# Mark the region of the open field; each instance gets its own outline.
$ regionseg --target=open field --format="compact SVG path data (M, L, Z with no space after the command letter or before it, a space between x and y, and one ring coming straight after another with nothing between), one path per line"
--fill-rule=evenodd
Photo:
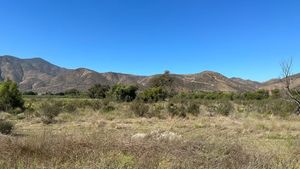
M280 1L244 0L190 0L50 0L0 0L0 169L300 169L300 0Z
M137 117L130 108L130 103L122 103L110 102L104 104L102 100L92 101L101 103L101 105L82 108L79 102L90 102L86 100L74 99L26 99L26 103L32 103L33 110L17 115L11 115L1 112L1 118L8 119L16 124L12 136L0 136L0 168L102 168L247 168L251 169L256 168L300 168L300 118L294 115L284 116L251 112L238 112L239 104L231 103L235 106L227 116L210 112L200 104L199 114L195 115L188 114L184 117L167 115L167 102L161 102L154 104L149 104L150 108L149 112L160 110L161 115L151 117ZM52 103L71 102L78 107L72 108L67 106L54 118L55 122L45 125L38 114L41 110L37 106L45 102ZM114 108L106 109L107 104Z

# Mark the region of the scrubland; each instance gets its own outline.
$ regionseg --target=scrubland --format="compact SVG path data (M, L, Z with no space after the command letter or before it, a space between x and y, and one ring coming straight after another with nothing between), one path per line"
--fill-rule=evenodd
M15 125L11 135L0 135L0 168L55 168L59 169L80 168L92 169L97 168L185 168L189 169L196 168L234 168L253 169L257 168L274 169L300 168L300 118L290 113L293 107L289 102L278 99L237 101L207 100L184 100L176 99L151 103L129 102L119 102L102 99L45 98L34 97L24 99L27 109L22 113L16 114L0 113L0 118L10 121Z

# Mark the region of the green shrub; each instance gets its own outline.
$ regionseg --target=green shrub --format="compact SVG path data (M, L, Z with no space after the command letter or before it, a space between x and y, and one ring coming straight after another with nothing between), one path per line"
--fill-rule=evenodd
M89 107L90 107L95 111L100 110L103 106L101 101L99 100L97 100L93 101L95 100L88 102L89 104L88 103Z
M229 102L222 102L217 105L217 110L216 108L217 113L222 114L220 115L228 116L234 109L233 105Z
M88 90L88 96L91 98L95 99L95 98L99 99L106 98L108 92L110 88L110 87L106 85L97 84L93 86L89 89Z
M176 93L175 89L175 85L176 77L175 77L170 74L170 71L165 71L163 74L159 75L157 75L151 78L149 82L149 87L152 88L162 88L165 93L167 96L168 97L173 97Z
M227 116L233 111L234 111L234 108L231 102L227 101L217 101L215 102L207 103L206 106L209 112L212 113L217 113L222 115Z
M20 108L16 108L11 110L8 112L14 115L17 115L23 113L24 111L25 110Z
M271 114L280 116L284 117L289 115L293 113L296 110L297 106L292 102L286 100L280 99L266 99L264 100L252 100L236 101L236 103L242 106L243 106L243 112L254 112L264 114Z
M180 93L174 97L178 98L176 99L182 99L180 100L188 99L192 100L196 99L211 100L246 100L262 100L270 98L269 92L265 90L257 90L259 91L254 91L242 93L226 92L208 92L202 91L184 92ZM278 90L274 90L272 94L273 95L274 93L274 98L279 98L280 96L280 91Z
M130 110L133 111L136 116L143 117L147 116L147 114L149 111L149 106L144 103L136 101L137 102L133 102L130 106Z
M26 91L22 93L24 94L22 95L29 95L27 96L33 95L37 95L37 93L32 91Z
M12 133L12 132L14 128L14 124L8 121L2 120L0 120L0 133L7 135Z
M162 89L164 88L158 87L151 87L153 88L149 88L145 90L141 93L140 93L138 98L145 102L153 102L162 101L166 99L167 97L167 92Z
M273 99L277 99L281 97L281 91L279 89L275 89L271 91L271 96Z
M185 118L187 116L186 111L187 113L186 107L182 104L179 105L179 106L174 103L168 103L167 108L169 113L172 117L177 116Z
M164 74L158 75L151 78L149 82L151 88L152 87L158 87L169 88L173 87L175 79L171 76L169 71L165 71Z
M272 111L269 113L283 117L285 117L289 115L294 113L297 108L297 105L292 102L284 100L279 99L275 100L274 100L268 104L271 104L271 107L269 109Z
M9 111L9 112L16 108L24 109L24 100L23 100L21 92L18 89L18 88L17 84L9 80L10 81L7 81L0 83L0 110L5 111Z
M196 116L200 113L199 106L197 103L193 102L191 103L189 103L187 108L187 112L195 116Z
M137 87L132 85L127 85L117 84L113 86L109 93L112 98L117 101L123 101L128 102L133 101L136 97L136 92L138 88Z
M102 110L105 112L110 112L115 110L115 107L111 105L106 105L108 106L103 106Z
M169 113L172 117L177 116L179 114L178 110L178 106L177 108L176 104L172 103L168 103L167 108L167 109Z
M115 110L115 107L113 105L107 104L108 105L104 105L102 109L104 112L110 112Z
M187 116L187 112L186 108L182 103L179 108L179 117L185 118Z
M150 110L148 114L149 114L150 117L159 117L157 118L162 119L166 118L166 117L163 112L164 108L165 109L163 105L159 104L153 104L153 105Z
M65 104L63 108L65 112L66 111L68 113L76 113L77 109L77 105L76 104L72 102L69 102Z
M79 90L75 89L69 89L65 91L64 94L64 95L71 96L80 96L80 94L81 94Z
M259 90L255 92L248 92L244 93L242 97L247 100L261 100L269 98L269 92L265 90Z

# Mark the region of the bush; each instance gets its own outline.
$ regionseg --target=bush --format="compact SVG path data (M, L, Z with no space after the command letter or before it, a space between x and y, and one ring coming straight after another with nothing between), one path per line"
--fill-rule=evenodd
M168 102L167 109L169 113L169 115L170 113L172 117L178 115L178 110L177 106L173 103L169 103Z
M234 108L231 102L227 101L216 101L218 102L213 102L206 104L207 108L210 113L217 113L222 115L227 116L234 110Z
M165 71L164 74L152 77L149 82L151 88L152 87L165 87L169 88L173 87L174 81L175 81L174 77L171 76L169 71Z
M95 111L100 110L102 108L102 104L99 100L95 100L95 101L86 102L89 103L85 105L87 106L88 105L90 107Z
M32 91L27 91L23 92L23 95L37 95L37 93Z
M187 111L184 105L182 104L181 103L178 107L177 105L173 103L169 103L167 106L168 111L169 113L172 117L177 116L185 118L187 116L186 111Z
M70 90L66 90L64 93L64 95L73 96L79 96L80 95L80 91L76 89L68 89Z
M46 124L49 124L54 122L54 117L58 116L59 114L59 112L60 114L62 110L61 108L63 107L61 103L58 102L50 103L45 102L41 104L39 109L40 111L41 116L42 118L42 122Z
M102 110L105 112L109 112L115 110L115 107L110 104L110 100L106 99L104 101L103 99L102 106L103 104Z
M149 88L145 90L141 93L139 95L139 99L143 100L145 102L153 102L162 101L166 99L168 94L167 93L167 92L162 89L164 88L158 87L152 87L154 88Z
M271 91L271 96L273 99L277 99L281 97L281 91L279 89L275 89Z
M172 76L169 71L165 71L164 74L158 75L151 78L149 82L149 87L152 88L162 88L164 90L167 95L167 97L171 97L175 95L176 94L175 89L175 83L176 77Z
M239 101L237 104L241 105L243 109L242 111L245 112L254 112L264 114L271 114L280 116L285 117L291 114L295 111L297 107L294 103L287 100L279 99L268 99L266 100L255 100Z
M124 101L129 102L135 99L136 97L136 92L138 88L136 86L128 85L116 84L118 85L114 85L110 91L110 95L113 96L111 97L117 101Z
M109 92L110 87L106 85L97 84L93 86L89 89L88 90L88 96L91 98L95 99L95 98L99 99L106 98L107 94L108 90Z
M5 111L10 111L16 108L24 109L24 100L23 100L21 92L18 89L17 84L9 80L10 81L7 81L0 83L0 110Z
M14 128L14 124L8 121L2 120L0 120L0 133L7 135L12 133L12 132Z
M197 116L198 115L200 111L199 110L199 105L193 102L191 103L189 103L187 108L187 112L195 116Z
M143 117L147 116L147 114L149 111L149 106L144 103L140 102L133 102L130 106L130 110L133 111L136 116Z
M71 102L67 103L64 105L64 110L68 113L75 113L77 110L77 105Z
M234 109L233 105L229 102L228 101L226 102L222 102L217 105L217 110L216 108L217 113L222 114L220 115L228 116Z
M153 107L152 105L151 110L148 114L151 116L149 117L158 117L159 119L163 119L167 117L164 115L166 113L163 113L164 109L165 109L163 105L159 104L153 104Z
M248 92L244 93L242 97L247 100L261 100L269 98L269 92L265 90L259 90L255 92Z
M105 112L110 112L115 110L115 107L111 105L107 105L103 106L102 110Z

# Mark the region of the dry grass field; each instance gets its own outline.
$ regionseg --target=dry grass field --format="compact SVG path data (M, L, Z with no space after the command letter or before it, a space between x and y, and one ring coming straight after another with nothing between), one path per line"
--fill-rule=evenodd
M163 169L174 168L185 168L189 169L196 168L217 168L270 169L300 168L300 118L296 116L281 117L272 115L262 115L258 113L232 113L228 116L203 114L196 116L189 115L184 118L167 116L162 118L152 117L153 118L136 117L129 112L127 103L120 103L113 105L121 107L107 112L102 112L102 110L78 109L74 112L62 112L55 119L55 123L47 124L42 123L40 117L33 116L32 113L25 113L24 117L14 116L2 113L0 118L8 118L16 124L12 136L0 136L0 168L37 169L55 169L84 168L88 169L99 168L159 168Z

